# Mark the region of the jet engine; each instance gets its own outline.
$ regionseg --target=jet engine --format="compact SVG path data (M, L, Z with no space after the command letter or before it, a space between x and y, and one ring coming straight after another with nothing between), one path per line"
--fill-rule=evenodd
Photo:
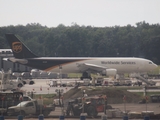
M117 70L115 69L107 69L103 71L102 70L102 75L111 76L115 76L117 74Z

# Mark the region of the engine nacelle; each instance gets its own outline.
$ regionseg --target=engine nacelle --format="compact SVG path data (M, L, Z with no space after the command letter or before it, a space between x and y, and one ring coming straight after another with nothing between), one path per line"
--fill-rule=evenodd
M103 71L102 74L108 76L115 76L117 74L117 70L115 69L107 69Z

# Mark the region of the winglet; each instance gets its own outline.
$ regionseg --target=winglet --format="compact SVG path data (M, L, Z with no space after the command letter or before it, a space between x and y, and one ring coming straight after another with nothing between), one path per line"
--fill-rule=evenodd
M20 41L14 34L5 34L8 41L10 47L11 47L14 57L19 59L28 58L33 58L38 57L33 53L32 52L26 45L25 47L25 44Z

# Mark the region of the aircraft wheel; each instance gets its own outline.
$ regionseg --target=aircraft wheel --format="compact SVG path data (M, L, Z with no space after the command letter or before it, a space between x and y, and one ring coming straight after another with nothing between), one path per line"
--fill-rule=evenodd
M20 88L23 86L20 82L17 86Z
M81 80L83 80L83 77L80 77Z
M26 83L26 81L23 81L24 86Z
M33 85L34 83L34 81L30 81L29 84L29 85Z

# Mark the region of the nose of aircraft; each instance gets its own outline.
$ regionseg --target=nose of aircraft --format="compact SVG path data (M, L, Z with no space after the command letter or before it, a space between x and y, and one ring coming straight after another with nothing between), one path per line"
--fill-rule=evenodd
M158 65L152 62L148 62L151 64L147 67L151 70L149 71L151 71L157 68L158 66Z
M156 68L159 66L155 64L153 64L155 69Z

